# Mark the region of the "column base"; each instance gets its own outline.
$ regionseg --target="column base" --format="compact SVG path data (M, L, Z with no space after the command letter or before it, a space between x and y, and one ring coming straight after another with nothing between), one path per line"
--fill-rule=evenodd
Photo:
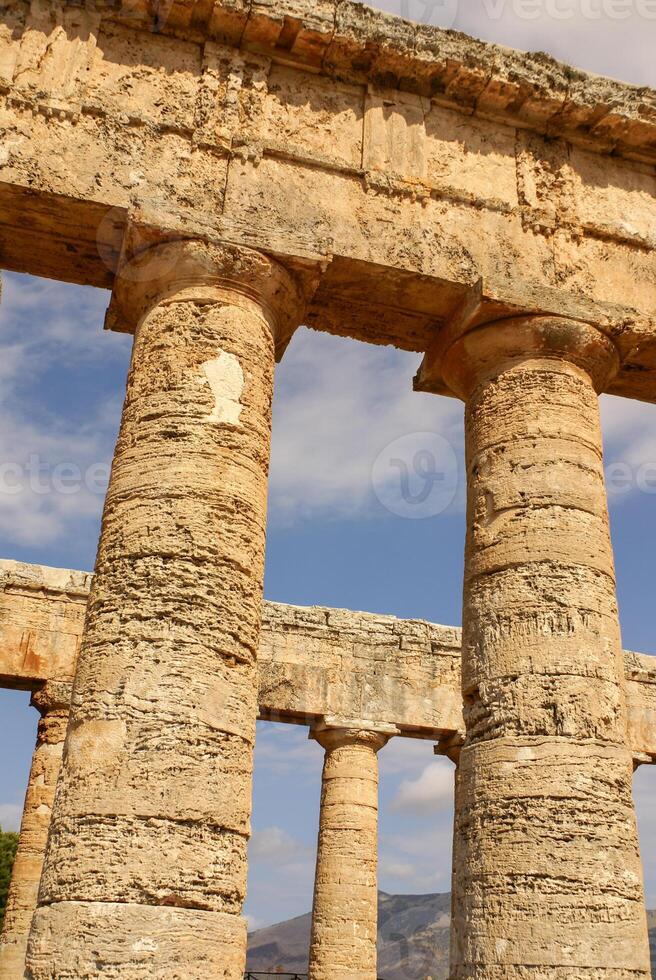
M247 934L246 919L222 913L199 910L111 903L63 902L39 908L35 916L27 957L27 976L35 980L80 980L100 976L105 980L238 980L243 980Z

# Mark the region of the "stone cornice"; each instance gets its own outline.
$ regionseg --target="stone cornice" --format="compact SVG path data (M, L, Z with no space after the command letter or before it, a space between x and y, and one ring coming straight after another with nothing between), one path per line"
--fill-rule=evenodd
M158 0L124 0L117 6L114 0L103 0L111 19L196 42L214 41L266 54L322 73L375 86L407 90L470 113L478 113L585 145L596 152L620 155L656 163L656 91L574 69L542 53L525 53L427 25L418 25L347 0Z

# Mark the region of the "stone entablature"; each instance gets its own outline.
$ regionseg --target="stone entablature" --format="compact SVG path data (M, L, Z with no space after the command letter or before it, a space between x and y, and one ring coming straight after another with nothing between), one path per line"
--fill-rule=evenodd
M259 710L261 719L312 726L326 718L342 719L372 730L387 725L399 735L434 740L445 746L463 730L461 683L461 629L421 621L320 607L301 607L265 601L259 651ZM72 680L78 645L83 630L86 603L93 576L89 573L56 569L6 560L0 561L0 685L33 690L49 680ZM625 651L624 658L629 720L629 742L636 762L656 762L656 657Z
M0 123L5 133L0 161L1 247L4 267L111 287L129 222L137 222L139 243L176 235L226 241L276 254L316 289L306 320L320 329L423 352L441 327L456 314L484 321L525 312L565 315L597 324L614 337L622 356L622 369L607 390L652 402L656 396L656 294L654 166L656 159L656 97L653 92L573 70L541 55L527 55L428 27L418 27L348 2L304 0L157 4L135 3L69 4L14 1L4 6L0 31ZM109 326L125 328L112 314Z

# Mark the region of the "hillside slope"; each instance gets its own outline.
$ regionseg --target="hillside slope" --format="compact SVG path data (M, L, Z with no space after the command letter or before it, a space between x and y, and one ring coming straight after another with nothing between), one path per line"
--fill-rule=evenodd
M383 980L424 980L428 975L433 980L447 980L449 952L450 894L416 895L390 895L380 892L379 901L378 970ZM307 973L311 918L308 914L252 933L249 937L248 969L255 971L275 971L278 967L288 971ZM649 917L653 978L656 980L656 911L651 911Z

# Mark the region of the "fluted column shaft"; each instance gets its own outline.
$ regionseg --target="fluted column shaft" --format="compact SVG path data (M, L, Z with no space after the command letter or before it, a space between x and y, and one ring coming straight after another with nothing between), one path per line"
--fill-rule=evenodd
M26 950L31 923L36 907L55 791L61 765L64 742L70 709L71 685L63 682L48 682L32 695L32 704L42 714L38 724L37 740L31 767L20 831L18 847L12 873L0 946L0 980L19 980L24 976Z
M153 248L127 266L117 286L124 310L133 305L137 327L120 432L104 514L98 557L74 688L71 720L28 959L32 977L43 980L102 977L241 980L245 964L246 928L242 913L246 884L246 850L250 829L252 756L257 708L255 661L260 628L275 337L300 310L295 285L283 268L257 252L183 241Z
M377 753L386 743L389 736L372 732L341 729L330 729L312 733L325 750L323 773L309 968L309 980L377 980L377 880L378 766Z
M534 317L495 323L461 336L443 357L444 378L466 402L468 513L463 623L463 687L467 733L457 776L454 858L454 912L451 980L534 978L541 980L617 980L650 976L642 875L632 794L632 760L628 746L620 633L603 466L598 396L620 363L614 345L596 328L562 319Z

